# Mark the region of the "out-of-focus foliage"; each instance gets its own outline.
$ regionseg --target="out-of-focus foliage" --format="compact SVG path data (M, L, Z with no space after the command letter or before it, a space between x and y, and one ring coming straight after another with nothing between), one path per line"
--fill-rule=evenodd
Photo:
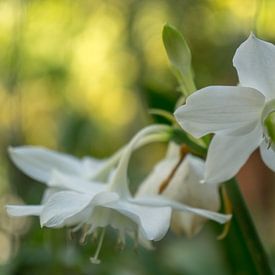
M235 49L248 35L252 27L256 26L260 37L275 41L275 2L270 0L259 8L259 19L256 23L252 20L258 5L256 1L218 0L201 1L175 0L80 0L0 0L0 7L0 199L0 274L190 274L229 274L233 273L230 255L222 249L226 242L218 242L215 238L220 226L213 235L211 226L193 240L168 236L158 245L155 253L139 249L137 254L129 247L121 252L115 248L116 237L112 230L107 235L105 248L102 252L102 264L98 266L91 265L89 259L95 248L90 241L83 247L78 244L79 235L69 241L66 230L41 230L36 219L8 219L3 208L6 203L18 202L39 203L43 187L24 176L10 164L6 154L7 146L25 144L41 145L82 156L88 154L98 157L105 157L127 142L136 131L153 120L148 114L148 108L163 108L171 112L179 94L176 82L170 71L161 36L163 26L167 22L176 26L183 32L193 54L192 61L197 87L213 84L235 84L237 80L231 62ZM130 171L132 185L137 185L156 159L163 155L163 146L142 149L133 159ZM275 224L268 223L267 235L269 252L275 257L275 239L271 233Z

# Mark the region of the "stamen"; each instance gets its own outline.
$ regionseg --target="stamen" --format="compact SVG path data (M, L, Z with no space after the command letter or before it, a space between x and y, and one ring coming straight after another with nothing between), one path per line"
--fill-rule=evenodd
M88 231L88 225L86 225L83 227L83 231L79 241L80 244L83 245L85 244L86 238L88 234L87 235Z
M91 225L86 234L88 235L93 233L96 228L95 226Z
M138 230L135 230L134 233L134 251L137 252L138 248Z
M68 229L67 232L67 239L70 241L74 240L73 239L73 233L72 235L73 231L70 229Z
M71 233L72 231L73 233L79 230L83 225L83 223L81 223L71 229Z
M97 240L98 236L98 231L99 230L95 229L92 234L92 241L95 242Z
M124 248L125 246L125 235L123 230L119 230L119 232L116 246L121 252Z
M101 261L98 258L100 251L102 247L103 241L105 234L106 229L104 228L103 228L101 233L99 241L97 246L96 251L94 256L90 258L91 263L96 264L100 264Z

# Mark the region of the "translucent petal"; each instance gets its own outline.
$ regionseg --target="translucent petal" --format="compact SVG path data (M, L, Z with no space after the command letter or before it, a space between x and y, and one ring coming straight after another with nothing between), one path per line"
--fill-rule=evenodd
M70 191L61 191L51 196L47 201L41 214L40 219L41 226L54 227L61 227L65 225L72 225L83 221L89 214L89 210L82 212L90 204L93 197L78 193Z
M106 185L107 184L90 181L87 180L76 176L63 174L57 171L53 171L52 175L49 181L49 186L54 187L56 187L62 189L67 189L84 193L90 193L92 194L103 191L106 189Z
M263 139L262 134L262 129L260 124L258 124L253 131L245 135L239 136L233 136L215 135L211 142L208 152L206 163L206 168L204 181L208 183L221 183L235 176L239 170L244 164L247 160L251 154L259 145Z
M275 68L275 46L272 44L256 38L252 33L247 40L241 44L237 50L233 59L233 63L237 70L239 78L240 83L242 86L251 87L256 89L265 95L268 100L274 98L275 98L275 80L274 76Z
M94 196L90 193L86 194L70 191L61 191L51 196L48 200L47 200L42 213L40 217L41 225L49 227L59 227L77 224L78 223L88 223L94 207L98 205L101 206L117 200L118 200L118 196L116 193L108 192L94 193Z
M126 216L137 224L139 228L147 240L158 240L162 239L167 232L169 228L170 224L171 212L171 207L153 207L143 206L120 200L119 202L113 203L107 206L116 210L122 214Z
M219 197L218 186L214 184L201 184L200 181L203 177L205 166L204 160L188 154L183 161L178 167L175 173L162 193L161 196L194 207L201 208L213 211L218 211L220 207L220 201ZM140 186L136 195L137 198L141 196L158 195L160 188L179 160L178 150L173 158L169 154L169 158L165 158L156 165L153 170ZM173 231L177 233L184 233L190 236L199 232L206 219L193 214L182 212L184 211L174 211L172 217L171 226Z
M10 216L14 216L18 217L23 216L38 216L41 214L43 207L42 205L6 205L6 208L7 212Z
M171 158L166 158L161 161L155 166L153 170L145 179L140 185L137 191L136 195L137 197L145 195L156 195L160 192L160 188L163 183L168 177L171 172L178 162L180 158L176 156L175 158L169 157Z
M186 104L178 108L175 113L175 116L182 128L197 138L209 133L217 133L241 135L250 132L261 118L261 113L263 109L265 100L264 96L255 89L242 87L216 86L210 86L197 91L187 98Z
M67 173L71 175L81 175L82 171L82 166L81 162L77 159L69 155L55 152L42 147L30 146L23 146L21 147L9 148L9 153L12 160L18 168L22 170L26 174L31 177L39 181L46 183L48 182L51 176L51 172L54 170L58 170L66 174Z
M275 153L271 147L269 148L268 149L268 144L266 142L262 142L260 146L260 153L263 160L267 167L268 167L275 172Z
M191 207L182 203L179 203L173 200L168 199L161 196L156 196L144 197L146 196L137 198L131 200L131 202L135 204L144 206L161 207L170 207L174 210L183 211L194 214L198 215L205 218L210 219L219 223L224 223L231 219L231 215L227 215L221 214L215 212L202 209L198 208Z

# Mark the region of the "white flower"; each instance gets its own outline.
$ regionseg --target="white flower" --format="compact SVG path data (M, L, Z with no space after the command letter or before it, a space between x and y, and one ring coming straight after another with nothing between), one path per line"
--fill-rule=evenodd
M269 168L275 171L275 146L273 145L274 139L270 134L266 126L266 120L275 110L275 46L270 43L257 39L252 33L249 38L238 48L233 59L233 63L238 73L240 86L212 86L201 89L188 97L185 105L178 108L175 113L175 117L184 130L199 138L204 135L210 133L214 133L215 135L210 145L206 161L206 168L204 176L204 182L215 183L222 182L229 179L235 175L248 158L253 151L259 146L262 159Z
M86 227L85 234L93 233L97 228L109 225L119 230L120 241L124 242L126 232L135 237L135 239L146 245L150 240L161 240L169 229L172 207L181 210L186 211L207 217L222 223L226 222L231 216L224 215L190 207L177 203L162 199L158 197L137 199L133 198L130 193L128 187L128 179L127 175L128 163L132 152L141 140L153 135L156 140L159 140L160 134L165 134L171 127L155 125L156 126L150 126L140 131L132 140L123 151L118 166L113 175L108 182L104 184L87 180L71 174L63 174L59 172L52 173L51 179L47 182L50 186L56 189L49 194L42 205L32 206L14 206L8 205L7 210L9 214L14 216L35 215L40 216L40 222L42 226L52 227L75 226L75 230L80 228L85 225ZM98 263L98 254L104 237L100 237L98 248L94 257L90 259L95 263ZM101 236L104 236L104 229L103 232Z
M218 211L220 207L220 201L218 187L216 184L202 184L200 183L205 167L204 161L199 158L189 154L185 155L181 154L180 146L170 142L166 157L156 164L153 170L146 178L140 186L136 194L136 197L147 195L155 195L160 194L167 198L178 202L187 204L193 207L197 207L213 211ZM198 233L201 229L206 220L206 219L200 216L180 211L173 211L171 223L172 230L177 233L183 233L190 237Z

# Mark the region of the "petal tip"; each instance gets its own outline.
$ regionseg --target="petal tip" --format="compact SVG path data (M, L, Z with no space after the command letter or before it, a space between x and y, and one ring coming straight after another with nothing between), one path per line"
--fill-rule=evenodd
M251 31L249 36L248 39L255 39L256 37L256 36L253 31Z
M9 154L10 155L14 154L15 152L16 154L16 147L10 146L8 146L7 151Z

